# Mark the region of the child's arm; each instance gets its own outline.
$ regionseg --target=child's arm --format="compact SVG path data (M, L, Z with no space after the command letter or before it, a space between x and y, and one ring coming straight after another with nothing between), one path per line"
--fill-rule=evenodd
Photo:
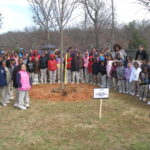
M19 88L23 87L22 86L21 81L20 83L21 77L20 73L17 73L16 80L16 82Z

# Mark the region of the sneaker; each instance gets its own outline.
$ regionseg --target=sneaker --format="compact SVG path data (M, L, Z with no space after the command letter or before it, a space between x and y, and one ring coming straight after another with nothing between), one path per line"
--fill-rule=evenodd
M138 98L141 100L142 100L142 97Z
M18 103L16 103L15 102L14 107L18 107Z
M29 104L26 104L25 106L26 108L30 108Z
M139 97L138 93L136 96Z
M149 105L150 105L150 101L146 103L148 104Z
M22 110L26 110L26 107L21 105L17 107Z
M4 108L5 106L6 108L7 104L2 102L1 104Z
M146 101L146 98L143 98L143 101Z
M13 100L14 98L15 97L10 97L10 100Z

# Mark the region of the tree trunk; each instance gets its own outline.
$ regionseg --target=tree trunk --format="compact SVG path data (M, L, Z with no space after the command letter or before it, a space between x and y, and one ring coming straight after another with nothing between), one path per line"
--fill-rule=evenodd
M99 38L98 25L96 21L94 24L94 25L95 39L95 46L98 50L99 48Z
M63 29L62 27L60 32L61 36L61 42L60 40L61 44L60 42L61 48L60 47L61 51L61 59L60 72L60 89L63 90L64 88L64 77L63 72L64 74L63 70L64 72L63 67L64 69L63 65L63 61L64 49L63 35Z

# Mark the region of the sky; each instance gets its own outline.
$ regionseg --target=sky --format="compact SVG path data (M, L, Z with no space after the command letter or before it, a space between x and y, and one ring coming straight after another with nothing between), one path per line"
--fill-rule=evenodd
M30 27L34 26L34 23L32 21L32 13L31 11L28 3L27 0L0 0L0 13L2 13L3 17L3 24L1 29L0 30L0 34L3 33L10 31L18 31L22 30L26 27ZM140 21L144 19L150 19L150 13L149 13L146 11L144 9L141 5L138 5L135 1L137 0L114 0L116 12L116 19L119 24L126 23L130 22L134 20L138 20Z

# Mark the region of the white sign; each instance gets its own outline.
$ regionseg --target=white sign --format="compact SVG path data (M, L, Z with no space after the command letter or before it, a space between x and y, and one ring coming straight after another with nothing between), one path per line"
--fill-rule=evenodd
M108 99L109 97L109 88L98 88L94 89L94 99Z

